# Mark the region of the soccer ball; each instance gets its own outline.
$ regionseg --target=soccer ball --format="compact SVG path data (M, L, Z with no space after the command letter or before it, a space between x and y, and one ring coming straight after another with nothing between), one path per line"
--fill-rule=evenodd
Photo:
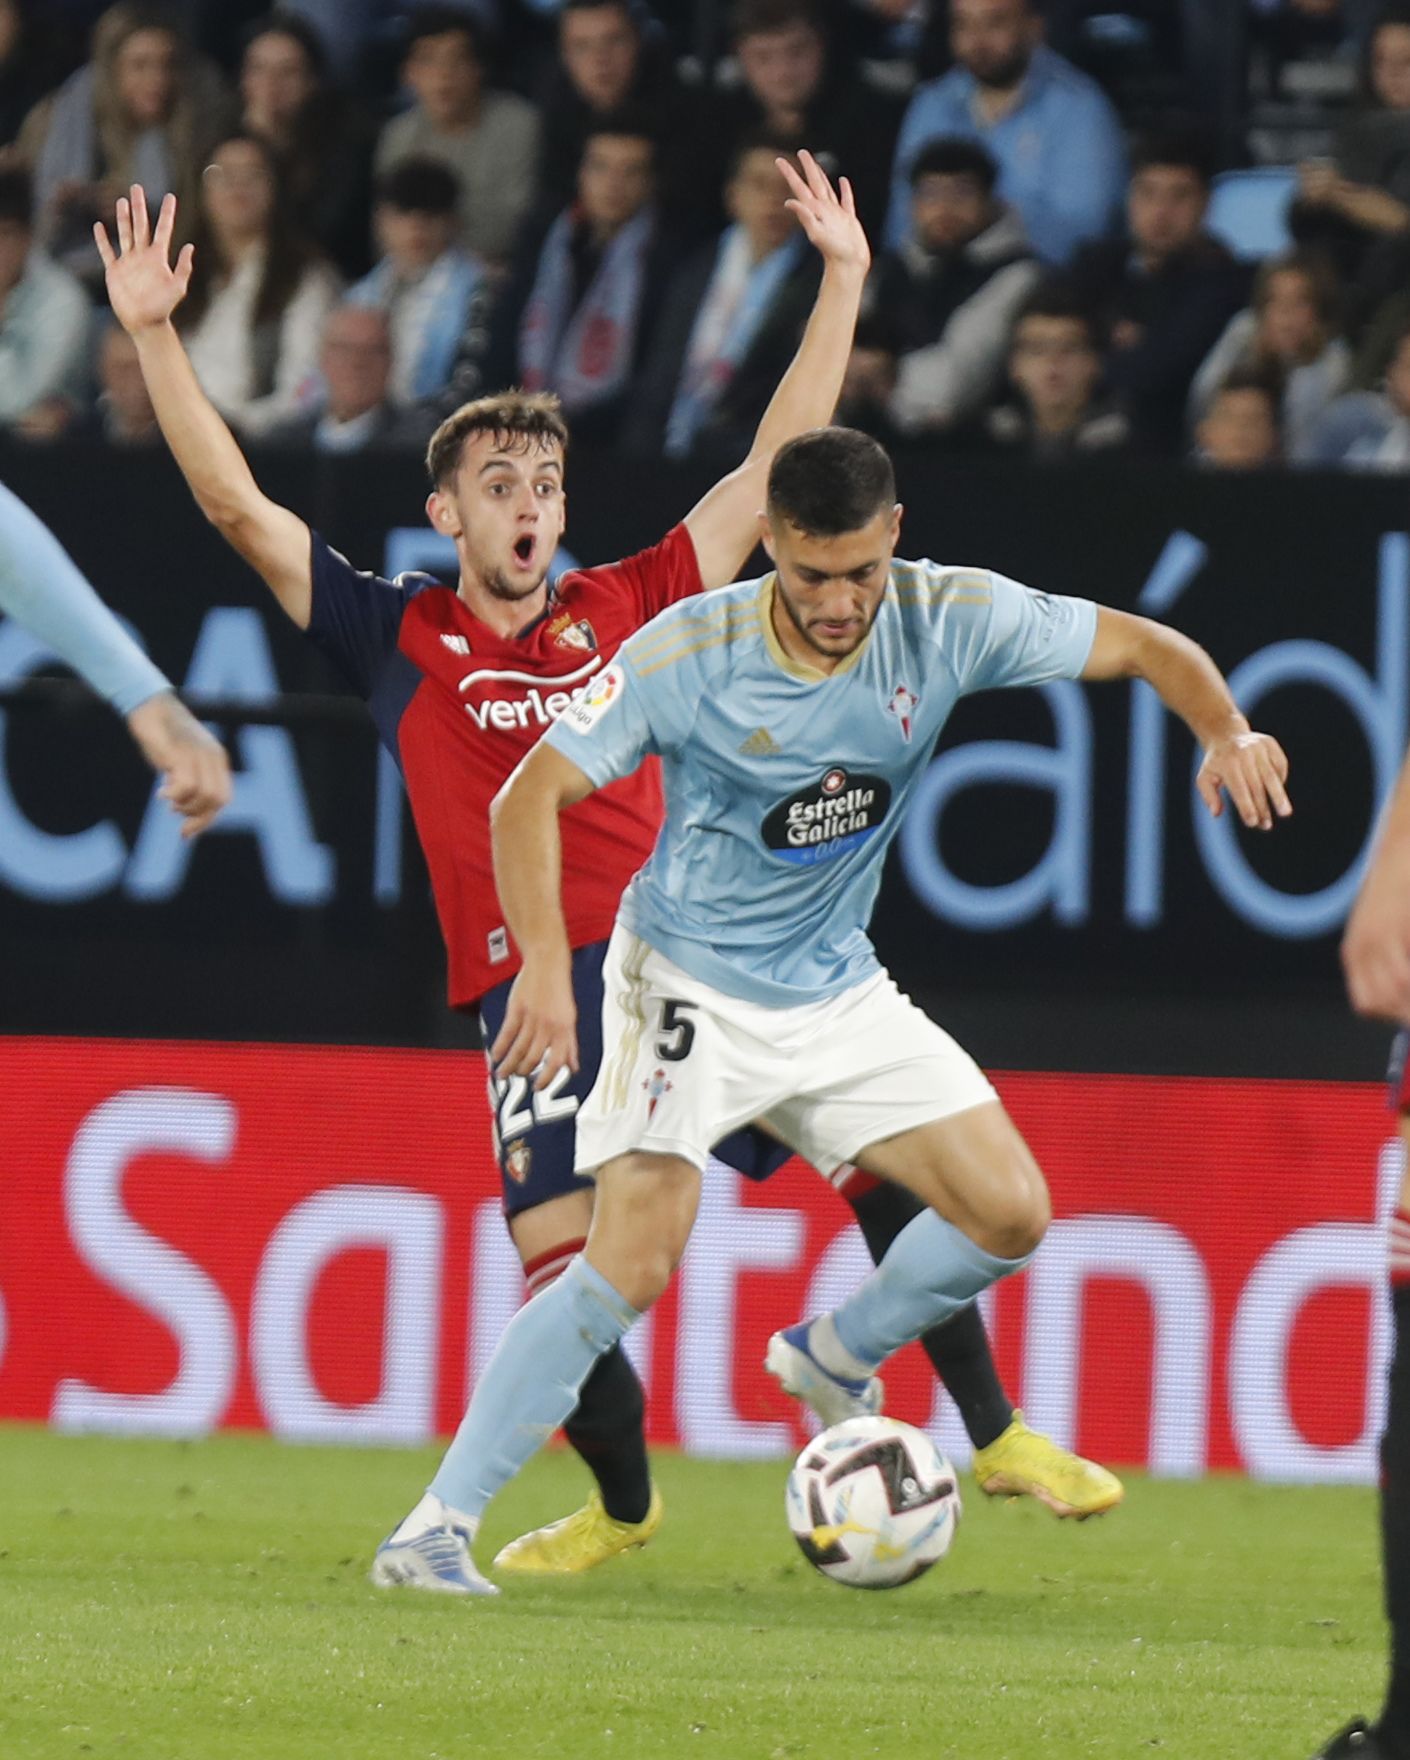
M821 1432L800 1453L787 1479L786 1510L790 1529L808 1561L831 1580L857 1588L884 1589L915 1580L950 1550L962 1508L955 1473L947 1457L926 1434L907 1424L879 1415L850 1419Z

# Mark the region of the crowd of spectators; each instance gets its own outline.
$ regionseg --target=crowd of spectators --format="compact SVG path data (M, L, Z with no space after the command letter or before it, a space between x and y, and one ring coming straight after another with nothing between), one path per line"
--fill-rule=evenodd
M820 270L788 212L776 159L806 147L852 184L876 257L840 408L842 417L902 444L1057 462L1127 453L1223 470L1282 465L1410 471L1410 6L1373 0L1130 0L711 0L722 53L701 58L698 8L628 0L284 1L278 11L216 0L0 0L0 430L37 445L69 433L140 447L159 438L133 347L108 319L92 228L131 181L178 198L177 242L195 245L195 273L177 319L201 384L244 440L328 451L421 447L440 418L464 398L510 384L557 391L580 440L644 456L728 455L744 447L806 323ZM1249 97L1307 55L1347 72L1326 102L1322 150L1287 165L1280 245L1248 247L1236 230L1211 228L1211 199L1244 158L1199 102L1220 8L1243 8ZM1114 78L1104 46L1159 16L1161 67L1184 59L1184 87Z

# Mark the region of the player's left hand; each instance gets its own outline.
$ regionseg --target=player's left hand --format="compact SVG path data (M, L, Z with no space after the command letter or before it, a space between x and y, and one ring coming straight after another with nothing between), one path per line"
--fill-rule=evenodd
M1221 816L1223 809L1222 791L1226 791L1245 826L1269 831L1276 817L1287 818L1293 811L1285 786L1289 763L1279 743L1270 736L1246 730L1214 742L1208 748L1196 777L1196 787L1213 817Z
M545 1089L564 1067L577 1072L579 1062L576 1035L576 1012L570 963L527 960L510 989L504 1021L490 1051L490 1060L498 1077L517 1075L534 1079L535 1090Z
M171 692L158 693L127 716L129 731L147 760L163 779L159 793L185 820L181 836L192 839L206 829L231 798L232 788L229 760L223 747Z
M784 205L796 215L803 230L829 267L850 268L864 277L872 259L867 239L856 213L854 195L848 178L841 177L837 192L810 152L801 149L798 155L802 176L788 160L780 156L776 162L792 193Z

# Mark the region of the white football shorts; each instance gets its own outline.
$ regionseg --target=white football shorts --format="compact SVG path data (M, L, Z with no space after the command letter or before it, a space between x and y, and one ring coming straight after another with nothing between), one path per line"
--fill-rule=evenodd
M603 1056L598 1077L576 1121L576 1171L587 1175L617 1156L638 1150L681 1156L703 1171L712 1145L746 1124L761 1122L826 1176L878 1141L998 1098L972 1057L903 994L884 971L833 998L782 1009L732 998L703 983L618 925L613 932L604 967Z

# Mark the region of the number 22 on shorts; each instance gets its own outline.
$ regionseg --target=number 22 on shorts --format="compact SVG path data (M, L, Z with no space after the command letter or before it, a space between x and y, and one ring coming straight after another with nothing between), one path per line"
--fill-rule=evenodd
M535 1126L574 1116L579 1108L579 1097L561 1092L571 1078L572 1072L565 1064L542 1091L534 1091L530 1079L518 1074L502 1078L490 1076L490 1101L499 1143L505 1144Z

